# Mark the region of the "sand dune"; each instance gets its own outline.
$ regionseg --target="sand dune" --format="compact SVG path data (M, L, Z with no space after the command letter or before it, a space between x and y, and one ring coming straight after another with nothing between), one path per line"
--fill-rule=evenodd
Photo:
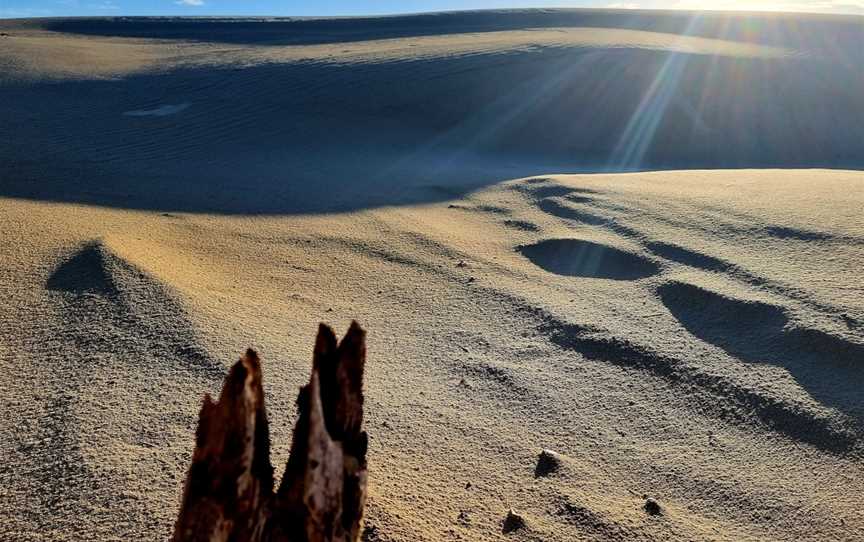
M409 202L442 201L448 193L429 188L437 184L465 192L500 180L539 173L716 167L860 167L864 118L858 90L863 84L859 18L764 17L754 22L765 30L754 35L746 32L753 19L741 16L699 16L682 29L683 16L595 14L569 11L548 15L500 14L500 18L482 14L345 21L246 22L229 32L234 23L104 20L41 20L8 28L0 60L2 79L0 116L4 129L0 158L16 170L3 195L144 209L198 212L285 214L356 209ZM189 106L169 116L127 116L125 112L157 110L180 103ZM276 33L297 36L300 46L259 41ZM68 180L99 176L98 188ZM363 37L342 42L345 25ZM203 43L197 29L217 41ZM175 39L143 39L146 33ZM236 171L244 171L243 183L236 182ZM206 187L207 198L194 197Z
M368 331L367 403L371 480L365 540L857 540L864 528L859 505L864 486L864 296L859 282L864 243L862 158L864 154L860 18L550 10L467 13L343 20L217 20L131 19L0 21L0 44L0 367L5 392L0 418L0 539L161 539L171 533L201 397L219 387L225 368L250 345L263 354L275 465L285 462L297 388L308 377L308 349L320 320L342 327L357 318ZM513 507L526 526L506 533L504 518ZM555 450L553 465L537 468L542 449Z

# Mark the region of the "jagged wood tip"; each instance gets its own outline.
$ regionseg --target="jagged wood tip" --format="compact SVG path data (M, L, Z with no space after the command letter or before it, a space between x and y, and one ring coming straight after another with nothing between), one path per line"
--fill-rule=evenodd
M295 426L290 456L278 492L273 491L273 469L269 457L269 433L262 383L260 359L251 349L232 367L224 382L218 403L206 395L200 413L195 448L173 537L173 541L302 542L354 542L358 540L366 496L367 471L366 456L368 437L362 429L363 409L363 376L366 354L365 331L354 321L340 343L331 327L321 324L316 338L309 384L301 388L297 398L298 416Z

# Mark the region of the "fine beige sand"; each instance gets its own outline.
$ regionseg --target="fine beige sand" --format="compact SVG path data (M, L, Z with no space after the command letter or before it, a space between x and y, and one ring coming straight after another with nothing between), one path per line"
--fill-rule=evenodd
M169 537L192 448L200 398L218 390L227 367L250 345L263 356L274 465L286 460L297 388L307 379L316 324L328 321L342 332L354 318L368 330L367 421L371 449L365 541L518 540L862 540L864 481L864 162L864 18L850 17L548 10L460 13L366 19L264 20L92 19L0 21L0 540L157 540ZM505 533L504 518L511 507L525 519L525 528ZM555 450L556 469L537 468L542 449Z

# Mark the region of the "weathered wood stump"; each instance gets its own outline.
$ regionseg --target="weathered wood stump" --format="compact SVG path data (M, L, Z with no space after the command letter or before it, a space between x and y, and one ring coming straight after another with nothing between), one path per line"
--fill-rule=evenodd
M309 384L301 388L297 400L298 412L289 459L278 491L273 491L273 469L269 455L269 432L263 393L260 360L251 349L233 366L226 378L218 402L206 395L200 413L195 449L187 476L182 504L173 535L173 541L292 542L355 542L359 537L366 496L366 466L367 434L362 430L363 402L362 384L365 360L365 333L355 321L339 344L332 329L322 323L316 341Z

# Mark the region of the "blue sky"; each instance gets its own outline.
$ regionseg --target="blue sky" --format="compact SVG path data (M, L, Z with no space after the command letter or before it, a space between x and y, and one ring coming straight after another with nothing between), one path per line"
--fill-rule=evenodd
M509 1L491 0L364 0L351 2L340 0L88 0L0 0L0 17L68 16L85 15L340 15L375 14L508 7L583 7L721 9L751 9L864 14L864 0L666 0L513 0Z

